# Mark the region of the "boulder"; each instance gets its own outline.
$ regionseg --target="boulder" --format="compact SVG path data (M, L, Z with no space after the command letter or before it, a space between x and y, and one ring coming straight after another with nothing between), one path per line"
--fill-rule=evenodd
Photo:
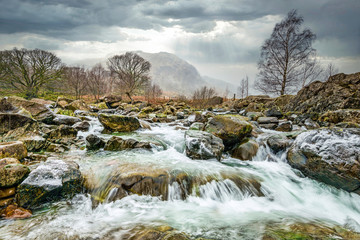
M74 101L74 100L67 98L62 97L58 97L55 105L56 107L60 107L60 108L64 109L66 105L67 105Z
M4 217L6 219L23 219L31 217L32 215L31 211L15 205L10 205L0 211L0 217Z
M68 116L66 115L56 114L54 120L53 118L53 123L57 125L68 125L70 126L75 124L76 123L81 122L81 119L77 117Z
M114 136L110 138L105 145L104 150L111 151L121 151L127 149L141 148L150 149L151 147L150 143L140 142L136 141L138 140L130 139L123 139L120 137Z
M20 109L24 109L31 114L31 117L38 121L43 121L41 122L49 123L53 120L54 116L53 112L45 105L29 100L19 97L12 96L7 98L7 101L14 106Z
M299 134L287 154L289 164L293 167L300 170L304 175L325 183L345 190L349 192L354 192L360 194L360 129L340 129L335 128L331 129L312 130Z
M253 140L249 140L239 145L232 150L231 156L234 158L236 158L242 160L251 160L257 153L259 147L258 143Z
M29 175L18 187L16 197L17 202L21 207L30 208L34 208L43 203L58 200L62 198L69 198L82 191L82 176L78 165L72 161L65 161L54 159L50 159L42 163L35 169Z
M272 117L281 118L283 115L280 111L274 108L273 108L266 110L265 113L264 113L266 117Z
M286 112L315 113L320 114L329 111L334 111L340 109L360 109L360 72L352 74L349 75L341 73L330 77L326 82L321 82L317 81L312 83L301 89L293 99L292 98L285 108Z
M285 151L288 147L290 147L293 141L290 137L289 139L285 134L278 134L276 135L272 135L267 138L266 141L267 144L274 153L277 153L281 151Z
M249 120L253 121L257 121L259 117L264 117L264 114L260 112L247 112L246 115L247 118L248 116Z
M28 135L21 137L19 140L23 142L28 152L37 152L47 147L48 143L46 139L40 135L34 134L28 134Z
M203 129L205 125L204 123L199 122L195 122L191 124L189 128L191 130L201 130L199 131L203 130Z
M66 109L73 111L79 110L86 111L90 111L91 108L86 104L84 100L80 99L81 100L77 100L73 101L65 106L65 110Z
M205 119L201 113L199 112L195 112L189 115L187 120L191 123L198 122L203 122Z
M279 123L279 125L274 129L277 131L287 132L291 132L292 130L292 125L291 121L287 121Z
M52 130L49 134L49 139L54 140L65 139L72 138L76 138L77 134L77 132L73 127L65 125L61 125L56 128L57 129Z
M224 147L222 140L210 133L202 131L194 130L189 130L185 132L185 137L186 155L193 159L201 159L205 160L208 159L215 158L220 161L221 157Z
M16 191L15 188L16 187L11 187L9 188L0 188L0 199L8 198L9 197L14 196Z
M258 123L261 124L278 124L279 121L277 117L259 117L257 120Z
M320 128L320 125L316 122L309 118L305 120L304 123L303 123L306 128L306 129L310 130Z
M10 131L24 126L28 124L31 125L35 125L36 123L37 122L33 119L27 116L19 114L13 113L0 113L0 134L4 134L9 132Z
M11 158L22 159L27 156L27 150L23 142L17 141L13 141L15 142L0 142L0 159L3 158Z
M360 109L338 109L340 110L330 111L329 111L321 115L319 119L320 121L333 123L336 124L342 122L353 123L360 124Z
M106 130L112 132L129 132L134 131L140 128L141 127L140 123L138 119L134 117L130 117L121 115L109 114L99 114L99 120Z
M12 112L13 113L17 111L17 108L11 104L11 103L7 101L7 97L5 97L0 100L0 113Z
M230 149L236 144L242 141L246 137L251 135L252 129L252 125L246 121L248 119L238 115L218 115L214 117L206 124L205 129L207 131L222 139L226 149Z
M88 131L90 127L90 123L87 121L80 121L82 122L78 122L71 126L76 130L79 131Z
M30 169L26 166L21 164L15 159L10 158L0 159L0 188L6 188L16 186L22 182L27 176L30 172Z

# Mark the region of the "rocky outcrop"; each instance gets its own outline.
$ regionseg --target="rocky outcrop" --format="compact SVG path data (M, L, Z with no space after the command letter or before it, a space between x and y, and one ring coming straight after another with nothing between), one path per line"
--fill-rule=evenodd
M0 188L7 188L11 187L16 186L24 180L30 172L30 170L27 166L20 164L20 163L17 159L11 158L4 158L0 160Z
M65 106L65 110L66 109L73 111L79 110L84 111L90 111L90 107L84 102L86 101L79 99L81 100L77 100L73 101Z
M109 114L99 114L99 119L102 125L104 126L105 130L112 132L129 132L134 131L140 128L141 127L140 123L138 119L134 117L130 117L121 115Z
M121 137L113 136L107 142L104 147L104 150L111 151L120 151L128 149L132 149L139 148L149 149L151 148L151 144L147 142L140 142L134 139L122 139Z
M19 206L27 208L34 208L43 203L74 196L77 193L82 192L82 176L78 165L74 162L51 159L41 164L34 170L28 176L18 187L16 198Z
M36 123L36 121L30 117L24 115L13 113L0 113L0 134L4 134L9 132L10 131L18 128L23 127L28 124L31 125L35 125Z
M218 115L214 117L206 124L205 129L207 131L222 139L224 143L226 149L230 149L236 144L241 142L245 137L250 136L251 132L252 132L252 128L251 124L246 121L248 119L238 115Z
M350 192L354 192L360 194L360 129L328 129L314 130L302 133L296 139L288 152L288 161L291 166L300 170L304 175L325 183Z
M70 126L75 124L76 123L81 122L81 119L76 117L68 116L66 115L56 114L54 120L53 118L53 123L57 125L68 125Z
M20 160L27 156L27 150L23 142L17 141L13 141L15 142L0 142L0 159L3 158L15 158Z
M220 161L221 157L224 147L222 140L214 135L207 132L195 130L189 130L185 132L185 137L186 155L193 159L201 159L205 160L208 159L215 158Z
M360 73L356 73L347 75L342 73L331 77L325 82L314 82L300 90L296 96L290 100L289 104L285 108L286 112L293 111L303 113L316 113L320 114L329 111L334 111L340 109L360 109Z
M319 120L323 122L327 122L336 124L342 122L353 123L360 124L360 109L338 109L340 110L330 111L329 111L320 116Z
M53 113L46 105L42 104L29 100L19 97L12 96L7 98L7 101L11 104L19 109L23 109L30 113L31 117L35 119L36 120L41 121L46 123L50 123L54 117Z

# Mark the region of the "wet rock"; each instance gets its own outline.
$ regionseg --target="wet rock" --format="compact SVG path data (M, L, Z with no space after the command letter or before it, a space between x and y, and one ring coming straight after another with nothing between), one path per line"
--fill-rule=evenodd
M53 118L53 123L57 125L68 125L70 126L75 124L76 123L81 122L81 119L76 117L68 116L66 115L56 114L54 120Z
M0 211L0 216L5 218L6 219L23 219L31 217L32 215L31 211L15 205L9 205L4 209Z
M289 151L287 156L290 165L295 168L300 170L304 175L333 186L351 192L360 193L360 129L334 129L328 129L314 130L302 133L296 139Z
M256 120L260 117L264 117L264 114L260 112L247 112L246 115L251 121L258 121Z
M266 117L272 117L281 118L283 115L280 111L274 108L273 108L266 110L265 113L264 113Z
M259 117L257 120L258 123L261 124L278 124L279 121L278 118L274 117Z
M131 139L123 139L120 137L114 136L110 138L105 145L104 150L111 151L120 151L128 149L141 148L149 149L151 148L151 144L146 142L138 142L137 140Z
M19 97L12 96L7 98L7 101L17 108L21 108L25 110L31 114L31 117L38 121L43 121L41 122L49 123L53 120L54 116L53 112L45 105L44 104L40 104L36 102Z
M251 135L252 129L252 125L246 121L248 119L238 115L219 115L214 117L206 124L205 129L207 131L222 139L226 149L230 149L236 144L242 141L246 137Z
M202 122L206 120L205 119L201 113L199 112L195 112L191 114L190 114L187 119L190 123L198 122Z
M103 114L99 114L99 121L101 122L105 129L111 132L129 132L134 131L140 128L141 126L139 121L137 118L120 115Z
M274 130L276 129L278 125L274 123L270 123L266 124L259 124L259 127L267 129Z
M15 195L15 187L10 187L12 188L0 188L0 199L2 199L10 197Z
M292 139L289 139L286 135L280 134L276 135L272 135L266 139L266 142L270 148L274 153L277 153L281 151L285 151L288 147L290 147L292 143Z
M77 100L73 101L65 106L65 110L66 109L73 111L79 110L86 111L90 111L91 109L85 102L84 100L80 99L81 100Z
M11 142L0 142L0 159L3 158L15 158L20 160L27 156L27 150L23 142L18 141L15 141Z
M139 120L141 127L142 128L146 129L151 130L151 128L150 123L144 120Z
M310 130L320 128L319 124L312 120L312 119L309 118L305 120L304 125L308 130Z
M14 203L14 197L10 197L8 198L0 199L0 208L4 208Z
M0 113L0 134L5 134L12 130L22 127L28 124L36 124L36 121L33 119L27 116L19 114L13 113Z
M198 130L202 131L205 125L204 123L196 122L194 123L192 123L189 128L189 130Z
M86 137L86 148L89 150L97 150L103 148L105 145L105 141L99 137L93 134L91 134Z
M50 159L45 162L40 164L36 169L32 171L29 175L18 187L16 197L17 202L21 207L30 208L34 208L43 203L58 200L62 198L66 198L71 197L82 191L82 176L78 165L72 161L66 161Z
M292 123L290 121L287 121L279 123L279 125L274 129L277 131L287 132L291 132L292 130Z
M67 105L74 101L74 100L67 98L62 97L58 97L55 105L56 107L60 107L64 109L66 105Z
M189 240L192 239L188 237L185 233L181 233L175 230L170 227L167 228L163 227L157 227L159 228L141 230L134 233L129 234L129 236L126 236L126 239L133 240Z
M81 121L83 122L78 122L71 126L76 130L79 131L88 131L90 127L90 123L87 121Z
M235 158L242 160L251 160L257 153L259 146L254 140L250 140L246 142L245 142L234 148L231 154L232 157Z
M67 139L72 138L76 138L77 134L77 131L73 127L65 125L61 125L56 128L56 129L51 131L49 134L49 138L52 140Z
M16 186L22 182L27 176L30 172L30 169L26 166L19 163L16 159L10 158L5 158L0 160L0 188L6 188Z
M65 146L66 145L52 143L50 144L49 144L46 150L48 152L60 153L64 153L66 151L70 150L69 147Z
M189 130L185 132L185 137L186 155L193 159L205 159L203 160L214 158L218 159L220 161L221 157L224 147L222 140L210 133L202 131L193 130Z
M46 148L48 145L49 144L46 139L39 135L34 134L34 135L20 138L20 139L24 144L27 149L28 152L36 152L41 151L41 150Z
M185 115L184 112L177 112L176 115L177 119L181 120L179 119L185 119Z

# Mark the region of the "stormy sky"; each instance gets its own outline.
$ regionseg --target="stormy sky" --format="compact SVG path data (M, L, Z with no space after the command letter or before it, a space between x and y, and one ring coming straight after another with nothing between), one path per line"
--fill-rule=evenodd
M290 10L295 9L304 17L304 26L309 28L318 36L314 45L323 64L334 63L342 72L349 73L360 71L360 0L210 0L181 0L175 1L157 0L12 0L0 0L0 49L10 49L14 47L31 49L38 48L54 52L67 64L83 64L89 66L121 52L140 50L147 52L156 52L165 51L175 54L196 66L201 75L206 75L237 84L247 74L252 81L257 75L256 64L259 58L261 45L270 35L275 24L281 20Z

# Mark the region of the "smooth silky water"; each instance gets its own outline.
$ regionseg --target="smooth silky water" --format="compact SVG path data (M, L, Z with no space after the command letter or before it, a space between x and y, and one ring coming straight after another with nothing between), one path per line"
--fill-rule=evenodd
M268 147L261 146L256 157L251 161L242 161L228 157L219 162L215 160L192 160L185 156L184 132L166 124L153 125L151 130L143 130L121 136L125 138L130 138L157 143L152 151L141 149L117 152L108 152L104 151L90 152L75 150L68 153L64 158L77 160L82 172L93 177L99 185L104 184L114 168L126 164L134 164L142 168L165 169L170 172L179 170L185 172L190 176L214 176L218 178L198 187L198 194L190 193L184 201L179 194L179 185L176 181L169 186L167 201L163 201L158 197L131 195L116 201L105 201L94 207L90 195L78 194L71 200L49 204L33 212L33 218L22 220L0 220L0 239L64 239L121 239L134 229L149 228L166 225L185 233L194 238L199 237L215 239L261 239L264 229L272 224L313 223L330 226L338 225L360 232L360 196L336 189L304 177L286 163L286 152L273 155ZM223 173L254 176L261 184L261 189L265 196L259 197L237 187L231 180L220 178ZM97 121L92 120L90 132L78 134L83 137L90 133L100 135L101 127ZM109 193L110 197L117 189L112 189ZM109 134L101 136L109 138Z

